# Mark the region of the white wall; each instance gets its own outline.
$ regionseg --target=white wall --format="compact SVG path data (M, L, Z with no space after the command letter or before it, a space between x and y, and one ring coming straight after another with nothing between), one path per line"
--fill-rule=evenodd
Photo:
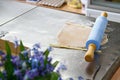
M100 16L100 15L102 11L101 10L89 9L87 7L86 12L86 16L95 17L95 18L99 16ZM119 22L120 24L120 14L119 13L107 12L108 14L108 20L116 22Z

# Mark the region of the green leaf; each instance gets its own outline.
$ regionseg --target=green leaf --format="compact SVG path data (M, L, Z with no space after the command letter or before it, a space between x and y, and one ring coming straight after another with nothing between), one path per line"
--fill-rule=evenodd
M35 80L49 80L49 77L45 76L38 76L33 79Z
M10 62L11 56L11 51L10 47L8 43L8 41L6 41L5 44L6 51L7 55L6 56L7 60L9 60Z
M11 61L11 51L10 47L8 43L8 41L6 41L5 44L6 51L7 55L6 55L5 68L7 75L7 80L11 80L13 78L10 78L14 76L13 75L14 70L13 65Z
M47 48L45 52L44 51L45 58L44 63L44 65L45 67L48 62L47 59L48 59L49 51Z
M21 60L26 61L27 67L27 68L31 68L31 63L28 62L29 58L28 56L26 57L22 54L20 52L19 56Z
M0 72L0 78L3 80L4 80L4 74L3 76L2 72Z
M26 65L27 63L27 68L31 68L31 66L32 68L31 63L27 62Z
M13 65L11 61L7 61L6 59L5 64L5 68L7 75L7 80L12 80L14 70Z
M47 57L44 61L44 66L46 66L47 62L48 64Z
M49 80L58 80L59 76L59 74L55 72L52 72L51 75L51 79Z
M49 50L47 48L46 51L44 53L45 57L47 58L49 54Z
M55 67L56 67L59 62L60 61L57 61L52 64L54 68Z
M25 50L25 48L21 40L20 41L20 50L21 52Z
M20 53L19 56L21 60L25 60L25 59L24 55Z

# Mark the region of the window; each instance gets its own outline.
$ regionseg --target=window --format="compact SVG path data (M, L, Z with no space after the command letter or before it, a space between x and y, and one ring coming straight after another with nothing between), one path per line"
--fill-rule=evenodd
M86 12L86 14L87 16L96 17L99 15L100 15L101 11L107 11L109 14L109 18L108 19L113 21L117 21L118 22L119 21L120 23L120 0L88 0L87 14Z

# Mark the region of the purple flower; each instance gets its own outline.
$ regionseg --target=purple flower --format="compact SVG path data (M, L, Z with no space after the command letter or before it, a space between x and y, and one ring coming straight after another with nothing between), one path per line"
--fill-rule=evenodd
M41 75L44 76L46 76L44 75L48 72L46 71L45 70L41 72Z
M29 55L27 54L30 53L30 49L26 49L28 50L25 50L21 52L25 57Z
M22 68L22 65L24 61L19 59L21 58L18 56L17 57L11 60L13 64L15 69L21 68L20 69Z
M38 76L39 74L38 69L36 68L34 69L32 69L31 72L32 72L34 77Z
M60 73L60 70L67 70L67 67L62 63L60 63L59 67L55 70L57 71L55 72Z
M16 49L19 45L19 41L15 36L14 45Z
M42 54L38 56L38 60L41 62L45 61L44 60L44 58L43 54Z
M75 80L73 78L69 78L69 80Z
M39 54L39 50L35 48L32 49L32 50L34 54Z
M18 56L12 56L12 60L13 64L17 65L20 60L20 57Z
M22 65L22 69L24 69L24 71L27 67L27 66L26 62L23 62Z
M67 67L63 64L61 62L60 67L60 69L63 70L67 70Z
M27 71L24 77L24 80L29 80L30 78L30 80L34 78L34 76L33 76L31 71L29 71L31 70Z
M34 80L35 77L44 76L49 75L47 74L51 74L52 71L53 73L54 67L51 63L52 59L52 57L48 57L47 55L47 58L45 54L44 56L44 51L40 51L43 49L40 49L40 44L38 43L36 44L34 44L32 49L28 49L24 51L21 52L20 55L14 56L13 55L9 58L12 58L10 59L13 65L14 71L15 72L11 75L16 76L17 80ZM4 54L1 50L0 52L0 57L1 55L3 59L4 58L3 62L2 60L0 63L0 66L4 65L4 61L5 60L6 60L6 54ZM7 80L7 76L8 76L6 69L3 74L3 72L2 71L3 76L4 74L5 80ZM15 47L16 49L18 45L18 41L17 38L14 41ZM47 50L47 52L51 51L52 49L52 47L49 47ZM33 52L33 56L32 54L28 54L30 53ZM62 80L62 78L57 79L60 80ZM62 68L63 70L63 65ZM49 77L51 77L50 75Z
M59 80L63 80L60 76L58 79Z
M38 56L38 60L39 62L37 63L40 63L39 68L39 69L43 69L44 67L44 57L45 56L42 55Z
M19 56L12 55L12 57L10 58L14 59L18 57Z
M40 65L38 68L41 72L42 71L44 67L44 62L41 64Z
M21 60L20 61L16 63L16 68L21 69L22 69L22 65L24 62L25 61Z
M48 57L47 61L50 62L52 61L52 57Z
M19 70L15 70L14 73L14 75L19 76L21 73L21 71Z
M25 75L24 80L26 80L31 79L29 80L33 79L35 79L33 78L39 75L39 73L37 69L33 69L28 71L27 71Z
M3 64L0 60L0 67L4 65Z
M54 67L50 64L46 64L46 69L48 73L52 72L54 69Z
M49 45L48 50L49 52L53 50L54 49L50 46Z
M78 80L84 80L84 79L81 75L80 77L79 75Z
M2 75L7 76L7 74L5 70L1 72L4 74Z
M32 63L31 66L32 64L32 69L39 67L38 66L38 61L35 57L33 60L32 58Z
M0 50L0 56L6 53L4 53L4 52Z
M60 73L60 67L58 67L56 71L58 73Z
M2 54L1 57L2 55L2 60L3 62L6 58L6 54Z
M23 80L22 74L20 70L15 70L13 74L17 76L17 80Z
M40 43L37 43L33 45L34 46L32 47L36 49L41 48L40 45Z
M6 54L2 51L0 49L0 57L2 57L2 61L5 60L6 56Z

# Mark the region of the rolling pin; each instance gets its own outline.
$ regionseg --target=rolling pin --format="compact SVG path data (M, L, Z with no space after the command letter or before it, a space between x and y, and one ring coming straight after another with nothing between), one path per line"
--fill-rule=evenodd
M92 62L94 59L94 53L95 51L100 49L100 45L103 37L104 35L105 30L108 22L107 17L108 16L106 12L102 12L101 15L102 16L99 16L96 20L94 25L91 31L87 41L86 40L86 45L87 51L85 55L85 57L84 57L87 62Z

